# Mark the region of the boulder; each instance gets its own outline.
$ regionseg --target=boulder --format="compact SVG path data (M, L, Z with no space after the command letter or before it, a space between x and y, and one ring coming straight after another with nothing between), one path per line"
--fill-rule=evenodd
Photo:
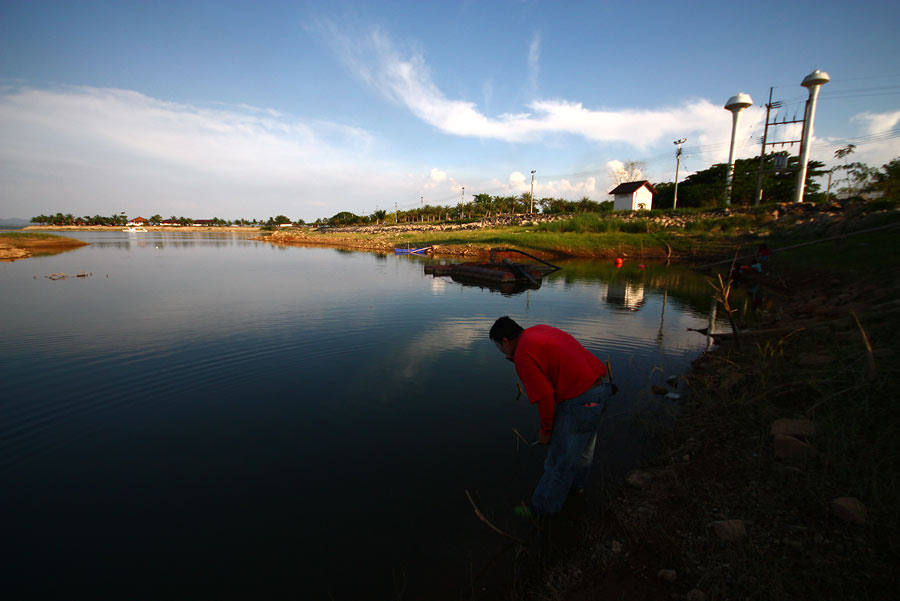
M677 581L677 574L675 570L669 569L661 569L658 573L658 578L671 583Z
M741 540L747 536L746 528L742 520L720 520L713 523L714 530L718 538L723 541L731 542Z
M645 486L650 480L650 475L645 472L635 471L628 475L626 479L626 483L631 486L635 488L641 488Z
M778 435L805 438L810 438L814 436L816 431L816 426L811 420L805 419L795 419L781 418L772 423L770 429L770 433L773 437Z
M774 435L774 452L776 457L780 459L804 461L813 458L817 456L817 450L811 445L793 436L783 435Z
M857 524L864 524L867 520L867 510L864 504L858 499L854 497L841 497L833 500L831 506L832 513L840 519L848 523Z

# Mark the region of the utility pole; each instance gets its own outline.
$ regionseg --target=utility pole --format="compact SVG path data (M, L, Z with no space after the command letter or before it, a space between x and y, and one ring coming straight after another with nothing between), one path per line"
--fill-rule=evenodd
M464 201L464 192L465 188L466 187L462 186L461 191L461 197L460 216L460 220L462 220L463 209Z
M804 119L797 119L787 120L785 116L780 123L777 120L777 115L775 121L770 121L770 116L772 109L778 109L784 105L781 101L772 101L772 96L773 88L770 87L769 101L766 105L766 114L765 125L759 164L757 185L755 195L755 205L760 205L763 194L762 184L763 174L769 171L765 169L766 147L771 146L788 144L792 146L796 143L800 143L802 140L794 140L775 142L768 142L768 130L770 126L779 126L803 123ZM776 164L774 171L779 171L790 170L786 164L782 167ZM775 157L777 162L778 156Z
M399 224L399 218L397 202L395 200L395 223L398 224Z
M677 208L678 188L678 176L679 172L680 160L682 153L682 144L686 142L686 138L682 138L673 142L677 147L676 154L676 166L675 183L673 205L673 209Z
M534 185L534 178L536 171L531 169L531 184L530 205L530 209L529 213L533 215Z

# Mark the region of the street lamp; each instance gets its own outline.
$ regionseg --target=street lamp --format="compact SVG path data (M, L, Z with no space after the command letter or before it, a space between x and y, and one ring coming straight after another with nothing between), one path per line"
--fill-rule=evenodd
M534 186L534 176L536 172L535 170L531 170L531 192L530 201L531 205L529 213L533 215L533 206L534 192L533 194Z
M805 77L801 84L809 89L809 98L807 102L805 111L799 170L797 184L795 188L795 202L802 202L804 193L810 147L810 140L812 136L816 104L820 87L830 81L830 77L827 73L817 69Z
M676 166L675 183L673 205L673 209L677 208L678 182L678 177L680 162L682 151L682 144L686 142L686 138L682 138L673 142L677 146L676 155Z
M724 108L732 112L733 118L733 123L726 180L725 204L730 206L731 202L732 183L734 174L734 153L736 133L740 119L740 115L743 110L752 105L752 99L747 93L740 93L730 98L729 98Z

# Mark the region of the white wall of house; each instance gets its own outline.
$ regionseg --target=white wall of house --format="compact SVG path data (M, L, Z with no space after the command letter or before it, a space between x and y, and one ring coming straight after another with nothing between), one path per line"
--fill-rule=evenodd
M645 186L643 186L631 194L616 194L614 197L614 210L648 210L652 209L652 192Z

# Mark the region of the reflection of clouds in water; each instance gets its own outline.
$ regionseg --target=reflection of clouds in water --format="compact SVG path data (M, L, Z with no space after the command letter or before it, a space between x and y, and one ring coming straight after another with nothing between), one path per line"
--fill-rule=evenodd
M624 308L633 311L639 310L643 304L645 299L645 289L644 284L640 283L620 282L609 283L607 287L605 300L612 305Z
M442 353L453 351L462 351L472 346L477 340L488 341L488 333L494 322L494 318L455 318L447 320L428 329L417 338L411 341L405 346L403 355L401 360L403 367L402 375L407 378L411 378L419 374L425 365L438 361Z
M441 293L445 291L447 287L447 282L446 278L436 277L432 277L430 283L430 287L432 292Z

